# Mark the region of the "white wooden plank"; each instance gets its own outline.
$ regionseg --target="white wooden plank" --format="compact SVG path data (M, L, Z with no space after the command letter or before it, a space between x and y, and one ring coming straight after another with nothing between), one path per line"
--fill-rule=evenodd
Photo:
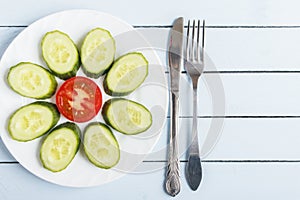
M198 121L198 131L202 157L205 160L300 160L300 151L299 147L300 139L299 135L300 125L300 119L280 119L276 118L268 119L231 118L221 119L206 119L200 118ZM181 157L181 161L187 159L187 148L191 142L192 119L180 119L179 130L179 154ZM168 135L166 130L153 151L145 160L152 161L163 160L167 160L167 153ZM224 125L222 130L218 129L217 125L222 124L222 120L224 120ZM214 126L211 126L213 121ZM215 143L211 142L212 139Z
M251 28L245 29L239 29L207 28L206 37L206 51L214 63L215 67L211 67L211 65L206 66L205 71L260 71L272 71L276 70L285 71L289 70L300 71L299 62L300 64L300 59L299 55L300 49L299 42L300 44L300 28L273 28L255 29ZM159 55L164 65L166 65L166 51L169 29L167 28L138 28L138 29L152 45ZM1 57L8 45L18 33L24 29L23 27L0 27L0 57Z
M197 2L189 0L183 2L179 0L167 1L163 1L155 0L141 3L139 0L133 0L129 2L124 1L116 3L115 1L97 1L89 0L85 1L75 0L67 0L63 1L55 0L49 0L41 2L36 0L22 1L21 2L16 0L8 1L1 0L1 8L0 25L11 25L13 24L20 25L28 24L48 14L59 11L69 9L93 9L109 13L123 19L129 23L138 25L152 24L150 25L160 24L170 24L176 16L183 16L187 18L206 18L210 24L219 25L299 25L300 17L298 13L299 1L295 0L279 1L281 0L263 0L259 1L245 0L238 1L232 0L228 0L224 1L220 0L202 1Z
M198 115L201 116L279 116L299 116L300 112L300 108L298 105L300 101L300 83L299 74L279 74L276 73L272 74L203 74L198 84ZM192 116L192 87L186 74L182 74L181 79L180 93L181 107L181 116ZM225 115L223 110L225 105ZM223 98L225 94L225 103ZM219 84L220 81L223 85Z
M24 28L18 28L14 27L14 28L5 27L1 27L0 30L0 58L1 58L6 49L13 40Z
M297 106L299 101L299 94L300 84L298 83L299 79L299 74L250 74L252 75L244 74L235 75L229 74L221 75L225 91L226 99L226 115L263 115L271 116L299 115L300 108ZM214 75L209 75L205 76L213 79Z
M181 192L173 199L208 199L212 200L227 199L242 199L246 200L259 199L296 199L300 194L299 188L300 181L300 177L299 173L294 173L300 170L300 163L258 163L254 164L234 163L203 163L203 179L199 189L195 192L191 191L187 184L183 173L185 164L181 164L182 183ZM165 170L161 169L151 173L133 174L126 175L122 178L108 184L96 187L80 189L78 188L69 188L55 185L44 181L36 177L28 172L19 165L0 165L0 172L1 176L0 185L0 197L2 200L31 199L41 199L41 197L46 200L59 199L68 199L79 200L83 198L91 200L100 198L109 199L157 199L172 198L164 192L163 187Z
M300 125L300 119L226 119L224 125L223 131L219 141L212 152L207 158L209 160L216 160L220 159L231 160L247 159L252 160L300 160L300 152L299 147L300 139L299 135Z
M273 71L279 70L283 71L290 70L300 71L299 65L300 61L299 53L300 49L299 42L300 44L300 28L269 28L261 29L245 28L235 29L213 28L206 28L206 37L205 50L215 65L207 65L205 71L253 71ZM169 29L165 28L150 28L144 29L140 28L139 30L147 39L157 51L164 62L167 59L165 54L168 40Z
M222 125L222 119L206 119L200 118L198 121L198 129L200 145L202 153L202 158L205 160L300 160L300 151L299 147L300 139L299 133L300 127L299 118L291 119L273 118L271 119L225 118L223 129L219 130L217 125ZM186 159L186 152L191 140L191 135L192 119L185 118L179 120L179 152L182 161ZM168 123L164 126L161 137L151 154L144 159L147 161L165 161L167 157L168 132ZM15 161L15 160L9 153L2 142L0 144L0 162ZM211 122L215 123L213 126Z
M3 142L1 138L0 139L0 161L3 162L10 162L14 161L12 162L16 161L15 159L10 153Z

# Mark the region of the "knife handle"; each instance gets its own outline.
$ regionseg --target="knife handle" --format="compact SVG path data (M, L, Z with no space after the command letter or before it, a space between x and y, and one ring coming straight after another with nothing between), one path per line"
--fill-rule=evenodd
M176 196L180 191L180 185L179 170L178 149L177 134L178 136L178 117L179 99L178 94L172 93L171 94L171 99L172 97L170 104L171 107L170 111L171 115L170 128L170 143L169 148L168 161L166 179L166 185L165 183L167 193L172 196Z

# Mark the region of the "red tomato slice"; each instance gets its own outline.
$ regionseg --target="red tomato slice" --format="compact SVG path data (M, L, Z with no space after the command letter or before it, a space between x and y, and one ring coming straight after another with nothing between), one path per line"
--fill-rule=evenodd
M69 79L64 82L59 89L56 95L56 104L61 114L68 119L75 122L86 122L90 120L95 117L98 113L102 105L102 94L99 88L95 82L85 77L78 76Z

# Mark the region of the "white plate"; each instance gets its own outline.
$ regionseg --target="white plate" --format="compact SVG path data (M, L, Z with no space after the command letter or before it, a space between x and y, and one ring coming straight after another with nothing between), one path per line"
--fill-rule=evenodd
M47 181L61 185L75 187L86 187L100 185L114 180L134 170L142 161L145 156L150 153L160 136L161 129L164 125L167 113L167 108L168 92L163 68L157 55L151 48L147 42L132 26L117 18L107 14L89 10L70 10L53 14L36 21L19 34L9 46L2 57L0 64L0 91L2 98L0 98L0 108L1 112L0 119L1 136L4 143L10 152L21 165L37 176ZM146 106L151 112L153 116L153 124L149 130L136 136L127 136L114 131L114 133L120 145L121 151L121 159L117 166L108 170L97 168L87 160L81 148L69 166L61 172L55 173L49 171L43 168L39 159L39 150L42 138L37 139L29 142L19 142L12 140L7 131L7 125L9 117L16 109L36 100L22 97L11 90L6 82L7 73L10 67L22 61L29 61L47 67L41 56L41 49L40 47L41 39L45 33L56 29L67 33L79 47L86 33L96 27L101 27L109 30L115 39L117 48L116 57L131 51L139 51L143 53L149 62L149 75L143 84L127 98L138 101ZM103 101L111 98L103 93L102 78L93 80L99 85L102 90L103 96ZM99 113L92 121L104 121ZM77 124L83 129L87 123ZM63 117L61 117L59 124L67 120ZM59 85L64 81L57 79ZM80 69L77 75L83 75ZM53 98L47 101L55 102Z

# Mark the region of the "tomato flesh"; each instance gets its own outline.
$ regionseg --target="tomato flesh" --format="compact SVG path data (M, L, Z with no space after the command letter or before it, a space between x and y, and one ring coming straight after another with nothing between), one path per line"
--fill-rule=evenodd
M69 79L64 82L60 87L56 95L56 104L61 114L68 119L75 122L86 122L90 120L95 117L98 113L102 105L102 94L99 87L95 82L90 79L81 76L77 76Z

